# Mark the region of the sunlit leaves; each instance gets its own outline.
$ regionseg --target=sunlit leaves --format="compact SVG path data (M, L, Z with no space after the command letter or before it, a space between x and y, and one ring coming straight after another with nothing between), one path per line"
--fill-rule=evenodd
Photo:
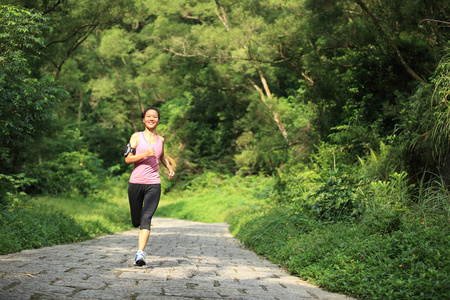
M125 30L118 28L113 28L103 32L101 42L98 48L100 54L107 59L121 58L129 54L134 48L134 43L130 39L130 37Z

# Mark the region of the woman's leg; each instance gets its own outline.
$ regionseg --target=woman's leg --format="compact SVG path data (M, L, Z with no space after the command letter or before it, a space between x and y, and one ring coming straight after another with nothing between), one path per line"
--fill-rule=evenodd
M146 229L141 229L139 233L138 250L144 251L146 245L148 241L150 234L150 230Z
M161 184L153 184L148 186L147 184L144 199L144 206L142 210L140 223L140 227L138 249L144 251L146 245L148 241L150 235L150 231L151 221L154 214L158 206L160 200L161 190Z
M128 190L128 194L132 224L135 227L139 227L141 224L141 217L142 209L144 198L144 193L143 193L145 185L139 184L129 183Z

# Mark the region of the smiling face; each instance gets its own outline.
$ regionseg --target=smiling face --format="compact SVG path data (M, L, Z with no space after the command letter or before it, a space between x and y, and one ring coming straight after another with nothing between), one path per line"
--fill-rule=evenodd
M156 127L159 123L159 119L158 112L155 110L151 109L147 111L146 111L145 115L143 119L143 122L147 129L148 128L149 130L153 129L157 128Z

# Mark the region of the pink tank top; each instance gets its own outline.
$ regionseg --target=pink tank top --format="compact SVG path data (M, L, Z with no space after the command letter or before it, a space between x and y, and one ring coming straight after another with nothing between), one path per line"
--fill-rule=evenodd
M159 174L159 162L162 152L163 146L162 141L159 135L157 135L157 140L155 144L149 144L144 136L143 132L139 132L139 138L138 143L136 149L136 155L143 153L150 147L154 147L155 151L155 156L149 157L144 158L134 164L134 168L130 177L129 183L142 184L160 184L161 182Z

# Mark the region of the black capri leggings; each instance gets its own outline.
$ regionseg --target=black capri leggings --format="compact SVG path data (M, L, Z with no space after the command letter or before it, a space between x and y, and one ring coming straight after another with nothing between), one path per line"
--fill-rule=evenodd
M150 229L151 221L154 214L158 206L160 200L161 190L161 184L141 184L129 183L128 192L132 223L134 227L140 227L140 229Z

